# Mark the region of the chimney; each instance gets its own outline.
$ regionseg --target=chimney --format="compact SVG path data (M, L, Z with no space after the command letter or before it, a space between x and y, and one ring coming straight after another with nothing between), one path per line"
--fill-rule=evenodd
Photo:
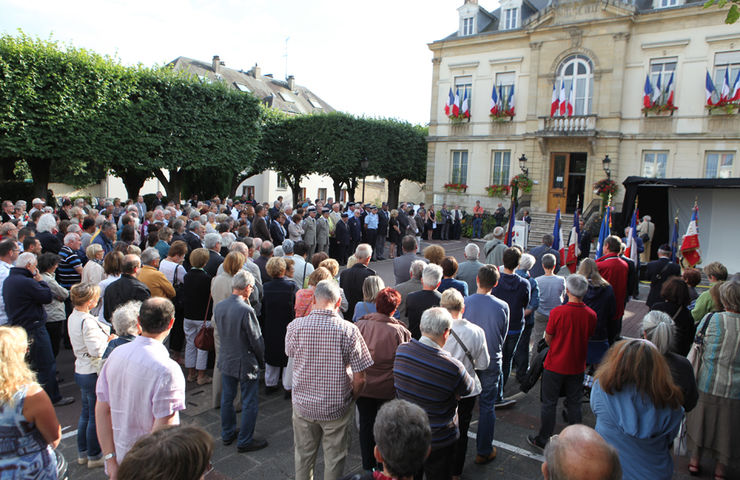
M288 88L290 91L294 91L295 89L295 79L293 75L289 75L287 78Z
M261 66L260 68L256 62L252 70L252 73L255 79L261 79Z
M220 73L220 69L221 63L220 58L218 55L214 55L212 61L212 69L214 73L218 74Z

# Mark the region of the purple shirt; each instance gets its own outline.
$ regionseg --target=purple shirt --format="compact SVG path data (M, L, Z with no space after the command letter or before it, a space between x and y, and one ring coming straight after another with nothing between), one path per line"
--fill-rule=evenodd
M96 387L98 401L108 402L110 406L114 440L118 462L122 461L126 454L138 439L150 433L156 419L175 414L175 423L179 423L178 411L185 409L185 378L178 364L170 358L166 347L159 341L139 335L132 342L118 347L112 352L102 368Z

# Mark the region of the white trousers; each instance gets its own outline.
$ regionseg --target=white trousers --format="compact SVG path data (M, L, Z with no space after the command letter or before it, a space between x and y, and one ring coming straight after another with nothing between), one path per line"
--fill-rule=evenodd
M208 351L197 349L194 343L195 338L203 323L201 320L192 320L185 318L183 325L186 340L185 351L185 368L194 368L197 370L206 370L208 358ZM210 325L210 322L206 322L206 325Z
M282 381L283 389L290 390L292 387L292 363L289 359L289 365L285 367L273 366L265 363L265 385L269 387L277 386L280 379L280 369L283 368Z

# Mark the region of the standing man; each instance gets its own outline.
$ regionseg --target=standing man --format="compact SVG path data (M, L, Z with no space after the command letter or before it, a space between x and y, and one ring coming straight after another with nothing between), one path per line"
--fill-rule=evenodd
M330 211L328 207L322 207L322 215L316 221L316 232L317 252L323 252L329 254L329 249L330 229L331 229L329 213Z
M403 236L401 243L401 247L403 254L394 258L394 271L395 283L396 285L409 280L409 269L411 264L416 260L421 260L428 262L425 258L421 258L417 257L418 244L414 236L410 235Z
M375 271L367 267L372 256L372 248L367 244L358 244L354 254L358 261L350 268L343 271L340 276L340 287L344 290L348 303L348 308L346 312L347 319L351 320L356 304L363 300L363 284L366 277L373 275L377 275Z
M477 244L473 243L469 243L465 248L464 252L466 260L459 265L456 277L458 280L466 282L468 285L468 292L477 292L477 286L476 281L479 269L485 265L478 260L480 250Z
M0 242L0 326L8 324L8 316L6 312L3 296L3 286L4 282L8 277L13 266L19 256L20 249L15 241L11 239L7 239Z
M314 308L308 316L296 319L288 324L285 341L285 353L294 360L292 393L295 470L295 480L307 480L313 478L315 460L319 445L323 442L324 470L324 480L335 480L342 476L348 448L348 430L352 421L355 400L359 397L365 385L366 377L365 370L373 364L370 353L358 328L353 324L342 319L338 312L342 301L339 288L334 280L330 279L318 283L314 291Z
M476 200L475 205L473 209L473 227L472 238L483 238L482 229L482 225L484 210L480 204L480 200Z
M357 207L354 211L352 217L349 219L348 224L351 242L350 245L350 251L354 252L361 241L362 237L362 229L361 212L361 208Z
M440 240L449 240L449 235L451 224L451 216L449 211L447 208L446 203L443 203L440 210L441 218L441 222L442 226L441 227Z
M534 248L530 253L535 259L535 266L531 269L530 274L532 278L537 278L545 274L545 273L542 263L542 259L545 254L550 254L554 255L556 259L556 263L554 271L556 275L560 268L560 253L556 250L552 248L554 238L552 234L545 234L542 238L542 244Z
M336 254L336 258L339 264L343 266L347 264L348 252L350 247L351 241L348 223L348 216L347 212L342 212L340 215L340 219L335 226L335 235L334 237Z
M97 402L95 408L97 432L107 472L112 478L116 477L120 462L138 439L166 426L179 424L179 411L185 410L185 378L179 365L169 357L168 349L163 344L173 326L175 310L174 305L165 298L157 297L144 301L139 312L139 324L143 333L132 341L116 348L107 359L102 369L96 385Z
M103 222L97 235L92 238L91 243L96 243L100 244L103 248L104 256L113 250L113 244L116 240L116 236L117 230L115 224L111 222L106 221Z
M375 245L376 255L376 260L384 260L385 246L386 239L388 235L389 217L388 205L387 202L383 202L380 210L378 213L378 223L377 240Z
M252 229L251 236L255 238L259 238L264 241L268 241L272 242L268 227L265 219L266 213L266 208L262 205L257 205L255 208L255 214L254 219L252 225Z
M460 209L459 210L459 205L455 205L453 211L451 212L452 230L451 236L453 240L459 240L461 236L461 227L462 213Z
M255 280L251 273L239 271L234 276L231 282L232 292L231 296L217 304L214 308L213 313L220 339L220 349L218 353L218 367L222 373L221 420L221 434L224 445L229 445L238 438L237 449L240 453L258 450L267 447L268 441L253 436L258 410L259 370L264 367L264 339L254 310L249 303L249 298L255 286ZM236 429L236 415L233 404L239 387L241 391L242 415L240 429Z
M616 302L616 308L614 320L615 328L615 332L610 332L609 341L610 346L616 341L621 332L622 319L627 301L628 297L628 289L629 267L627 263L619 257L622 246L621 240L617 236L609 235L604 242L604 255L595 261L600 274L612 287L614 291Z
M307 247L307 257L310 259L316 251L317 240L316 217L316 206L308 206L308 216L300 223L304 231L303 240Z
M55 406L64 406L74 402L74 397L61 397L56 377L56 363L50 338L45 325L47 317L44 305L52 302L52 291L41 275L37 267L37 257L32 253L27 252L18 256L14 267L10 268L8 276L4 281L2 287L2 294L9 325L23 327L27 332L30 343L28 354L31 367L38 375L38 380Z
M496 221L496 226L500 226L504 223L504 219L506 214L506 210L503 206L502 203L498 203L497 209L494 212L493 216Z
M503 254L507 247L503 240L505 231L502 227L498 226L493 229L493 239L487 242L484 246L484 251L486 263L499 267L503 262Z
M415 404L426 411L432 431L432 441L431 450L423 466L423 473L427 480L447 480L451 478L454 455L459 433L457 418L458 398L470 395L474 391L475 383L462 364L443 348L450 334L453 319L445 308L436 307L425 311L420 322L421 336L397 347L393 370L394 381L397 397Z
M378 212L377 206L372 205L369 212L365 216L364 224L365 224L367 243L374 248L377 242L379 221Z
M651 256L651 245L655 230L655 225L651 220L651 218L648 214L642 217L642 222L637 227L637 232L644 245L644 250L640 256L640 261L644 263L650 262Z
M588 340L595 330L597 318L596 313L582 302L588 288L588 281L582 275L574 274L566 278L567 304L555 308L551 311L544 338L550 347L545 359L541 385L541 425L538 435L530 435L526 438L531 445L540 449L544 448L554 431L556 420L556 410L561 391L565 391L568 423L573 424L582 423L581 403L583 396L583 382L588 346Z
M61 286L68 290L74 285L81 282L83 268L82 261L76 253L79 250L81 242L78 233L67 233L64 238L64 246L59 250L60 261L56 273L56 280ZM68 310L71 314L71 301Z
M134 254L129 254L124 256L121 266L121 277L109 284L105 289L103 307L105 319L110 322L112 315L117 307L131 300L145 301L151 296L149 288L142 282L137 279L141 266L141 262L140 257Z
M420 323L424 312L429 308L439 306L442 295L437 289L441 281L443 274L442 268L438 265L434 264L429 264L424 267L421 280L423 290L409 294L406 300L406 312L408 319L408 327L412 334L412 337L418 340L421 336Z
M655 304L662 301L661 293L661 289L665 281L672 276L681 276L681 271L679 265L670 261L671 249L668 244L662 244L658 250L658 259L647 264L646 271L646 279L650 281L650 290L645 304L650 308Z
M398 307L399 318L404 325L408 326L408 318L406 310L406 302L409 294L422 290L423 286L421 280L423 270L426 265L426 263L421 260L415 260L410 267L410 279L399 284L396 284L394 288L401 294L401 301Z
M550 313L554 308L562 305L565 297L565 291L566 285L565 278L554 274L554 270L556 263L555 257L551 254L545 254L542 259L542 264L546 275L538 277L536 280L539 292L539 304L537 309L534 314L534 323L532 335L533 342L536 348L538 343L544 336ZM531 352L530 363L538 353L534 347Z
M144 201L144 200L143 196L139 195L135 204L139 217L138 218L142 219L142 222L145 217L145 214L147 210L147 207Z

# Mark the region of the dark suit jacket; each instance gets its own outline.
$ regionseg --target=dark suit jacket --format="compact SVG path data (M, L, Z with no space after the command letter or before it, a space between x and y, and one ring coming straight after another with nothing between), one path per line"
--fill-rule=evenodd
M348 220L348 225L350 233L351 239L354 242L360 242L362 235L362 229L361 220L359 220L354 216Z
M377 232L378 238L383 238L387 236L388 232L388 226L389 220L388 213L381 210L378 213L378 227Z
M256 216L252 223L252 237L258 237L264 240L272 241L268 227L264 217Z
M151 297L150 290L145 284L129 274L122 274L120 278L107 286L105 290L103 307L104 309L104 318L110 322L113 313L117 307L131 300L144 301Z
M254 263L259 267L261 276L262 283L263 285L273 278L267 274L266 268L266 264L270 257L261 256L254 260Z
M271 220L270 223L269 232L275 246L281 246L285 238L285 237L280 227L280 224L275 220Z
M442 294L436 290L422 290L409 294L406 300L406 312L408 319L408 326L413 338L418 340L421 336L420 327L420 322L423 312L429 308L439 306Z
M672 262L667 258L660 258L648 263L646 269L646 279L651 282L650 290L645 304L650 307L657 303L663 301L660 292L664 282L671 276L680 276L681 274L679 265Z
M342 272L340 276L340 287L344 290L348 303L348 308L345 314L347 319L351 319L354 312L355 306L358 302L363 300L362 287L365 279L369 276L376 275L375 271L358 262L350 268Z
M207 263L204 267L204 269L213 279L217 276L218 268L223 262L225 258L218 253L212 250L209 250L209 259Z
M552 248L543 244L537 247L533 248L530 254L535 257L535 264L530 271L530 275L533 279L545 274L544 269L542 266L542 257L547 253L553 254L556 258L555 275L560 270L560 253Z
M342 246L350 246L350 235L349 230L347 224L341 220L336 224L335 231L335 238L337 243Z

